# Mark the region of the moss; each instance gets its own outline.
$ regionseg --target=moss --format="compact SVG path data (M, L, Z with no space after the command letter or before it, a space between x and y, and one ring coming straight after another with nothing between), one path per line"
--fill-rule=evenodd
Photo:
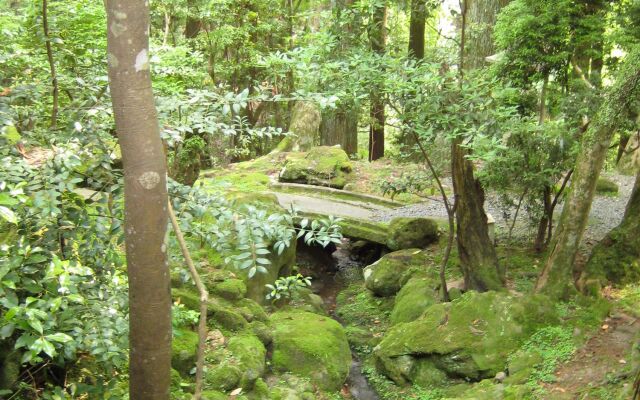
M243 280L239 279L227 279L223 281L218 283L217 283L212 287L208 289L210 293L214 296L220 297L229 300L239 300L243 298L247 293L247 289L246 285Z
M256 335L262 343L266 346L270 345L273 340L273 331L271 327L264 323L259 321L255 321L250 324L250 328L254 335Z
M379 244L386 246L389 229L387 224L346 218L339 222L343 236L357 240L363 240Z
M423 271L428 264L429 260L425 252L419 249L406 249L387 254L375 263L369 266L364 269L365 286L379 296L392 296L396 294L415 272Z
M269 389L268 385L264 381L264 380L259 378L255 381L252 392L248 393L248 398L252 400L270 400L271 398Z
M271 316L271 323L274 329L272 364L275 371L290 372L310 379L323 390L337 390L341 388L348 375L351 364L351 354L344 330L338 323L330 318L306 312L277 312Z
M439 282L431 278L420 276L415 276L406 283L399 292L395 299L395 304L390 319L393 325L404 322L410 322L417 319L432 305L438 302L439 298Z
M278 179L282 182L287 182L300 183L321 186L327 186L335 188L342 189L348 181L353 167L346 153L338 147L321 146L312 148L306 153L300 153L292 152L287 155L285 165L280 174Z
M389 225L389 233L387 241L387 246L392 250L398 250L412 248L423 248L438 241L438 225L434 220L426 218L417 218L404 217L393 219Z
M239 367L226 362L211 369L206 371L204 378L204 388L216 390L227 391L237 388L240 383L243 374Z
M390 311L393 306L393 298L381 298L375 296L360 283L354 283L338 294L336 304L336 314L345 325L347 334L350 342L355 346L357 350L368 350L357 346L365 347L363 346L372 347L378 343L389 325L388 320Z
M270 180L269 176L262 172L257 172L253 171L249 172L232 172L215 170L202 173L199 181L202 185L203 189L212 192L217 192L226 193L231 188L241 192L260 192L267 191Z
M507 355L517 349L524 340L538 328L558 321L555 309L548 299L539 295L516 298L500 292L488 292L484 293L468 292L459 299L450 303L434 304L416 321L398 324L391 329L377 348L375 353L378 366L392 379L401 384L411 380L411 376L399 370L396 364L398 357L410 355L415 362L423 358L430 358L436 366L450 376L456 376L471 380L493 377L496 373L505 369Z
M248 327L248 323L246 319L239 313L229 308L223 307L217 307L213 312L213 324L217 327L230 331L236 332L244 330Z
M626 218L621 224L609 232L606 237L594 247L581 278L584 287L588 281L597 281L596 290L610 282L616 285L622 286L640 281L640 234L640 222L631 218Z
M184 329L180 329L174 332L172 343L172 359L171 363L173 368L179 372L183 376L189 376L191 369L195 366L199 339L197 333Z
M618 185L613 181L604 177L600 177L597 181L596 186L596 193L603 195L616 196L619 190Z
M229 396L222 392L214 390L207 390L202 392L202 397L201 395L202 400L226 400L230 397Z
M240 299L235 305L240 313L248 322L259 321L264 322L268 320L268 316L262 307L256 302L250 299Z
M264 374L265 368L265 363L266 349L262 342L255 336L251 335L233 336L229 341L227 348L232 354L237 361L242 374L240 381L240 385L246 389L252 388L255 381Z
M178 302L186 307L191 310L200 311L200 299L198 294L195 290L186 288L175 288L171 290L172 297L174 302Z

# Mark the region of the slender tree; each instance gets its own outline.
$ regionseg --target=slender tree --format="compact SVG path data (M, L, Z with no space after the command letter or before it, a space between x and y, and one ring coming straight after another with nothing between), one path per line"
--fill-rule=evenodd
M59 88L57 75L50 36L48 18L48 4L47 0L42 0L42 17L43 31L48 61L50 69L50 73L52 89L52 108L50 120L50 128L55 129L57 125L57 118L59 107Z
M166 176L167 170L151 85L149 62L149 2L142 0L107 0L108 52L110 86L117 133L122 153L125 181L125 231L127 264L129 280L130 334L130 396L132 400L159 399L169 399L169 391L171 356L171 310L170 279L167 261L165 240L168 222Z
M639 99L640 93L640 48L636 47L627 56L620 70L615 84L608 89L603 103L594 119L584 134L569 193L558 226L551 243L551 250L536 284L536 291L546 293L555 298L566 298L575 290L573 272L574 263L584 231L586 227L597 181L613 135L625 118L628 107Z
M370 94L370 121L369 144L369 161L373 161L384 157L385 143L384 145L386 120L385 115L385 105L383 95L383 86L379 83L373 85ZM387 5L385 1L380 4L375 4L372 18L369 30L369 38L372 51L377 54L382 55L385 53L387 36Z

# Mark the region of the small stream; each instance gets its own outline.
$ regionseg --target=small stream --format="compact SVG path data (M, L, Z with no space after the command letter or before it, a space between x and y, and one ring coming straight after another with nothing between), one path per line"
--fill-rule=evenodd
M297 264L303 275L312 277L312 290L323 299L326 309L331 317L343 325L343 322L335 314L337 296L348 284L363 280L362 270L368 263L352 257L349 240L345 239L342 245L337 246L336 250L331 254L326 250L315 247L311 247L298 243ZM362 372L362 365L356 354L352 350L352 363L346 385L352 397L357 400L380 400L379 396L369 384L366 377Z

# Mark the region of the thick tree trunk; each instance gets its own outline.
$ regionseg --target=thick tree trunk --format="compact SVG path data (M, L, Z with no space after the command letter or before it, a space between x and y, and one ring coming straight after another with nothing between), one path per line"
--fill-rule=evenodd
M551 243L551 251L536 285L536 291L546 293L555 298L565 298L575 291L573 269L574 263L586 225L598 177L606 156L613 134L625 116L627 107L637 99L640 83L640 52L637 47L627 56L618 76L616 84L609 89L600 110L582 138L582 143L572 180L571 187L555 234Z
M461 268L464 275L466 288L481 291L501 289L504 285L504 271L500 268L494 246L489 236L487 224L487 218L484 208L484 192L480 183L474 176L474 166L467 156L469 151L461 146L461 138L456 138L451 143L452 176L456 205L457 239ZM468 0L463 3L460 54L461 80L464 79L463 71L482 67L485 58L493 53L493 41L491 36L497 13L501 6L508 2L502 0ZM467 21L474 27L483 26L482 34L468 35L470 28Z
M386 122L385 113L385 106L383 94L383 88L380 83L373 85L370 95L370 120L369 143L369 161L373 161L384 157L385 145L385 126ZM372 25L369 29L369 37L372 51L378 54L383 55L386 49L386 37L387 7L386 3L377 7L373 16Z
M318 145L320 141L319 133L321 121L321 114L317 105L311 102L305 101L297 101L294 105L291 114L291 120L288 131L294 135L285 137L271 153L294 151L308 151L314 146Z
M464 278L466 288L481 291L501 289L504 285L504 273L499 266L494 246L489 237L486 215L483 208L484 200L484 191L479 181L474 178L473 171L473 164L465 158L467 154L461 146L459 139L452 142L452 176L456 205L457 240L460 263Z
M425 27L427 14L426 5L426 0L411 0L411 11L409 33L409 43L408 52L409 56L419 60L424 59L425 43Z
M43 0L42 3L43 30L48 61L50 69L50 73L52 89L52 109L50 119L50 127L55 130L57 126L57 118L59 107L59 88L52 47L49 33L48 16L48 5L47 0Z
M129 279L130 361L129 368L130 396L132 400L154 400L169 399L171 356L171 310L170 279L166 252L167 212L166 163L158 125L151 84L149 62L149 2L141 0L107 0L109 77L116 128L122 153L125 180L125 232L127 267Z
M597 291L603 284L610 283L622 285L637 282L640 278L640 171L639 169L636 179L634 188L622 221L617 227L610 231L602 241L595 246L581 278L582 286Z
M480 68L487 65L486 57L493 55L495 50L493 36L493 30L499 11L504 7L509 4L510 0L465 0L467 11L467 18L468 22L466 31L466 38L465 65L467 69L473 69Z
M357 111L344 107L327 111L322 118L322 122L320 128L320 144L329 146L340 145L343 150L349 155L357 154L357 138L358 118Z

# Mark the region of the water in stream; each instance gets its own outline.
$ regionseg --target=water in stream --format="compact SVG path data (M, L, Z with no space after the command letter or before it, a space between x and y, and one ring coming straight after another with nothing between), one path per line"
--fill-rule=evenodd
M315 247L310 247L299 243L297 255L297 264L302 274L306 276L312 276L312 290L323 299L325 306L331 317L342 324L343 322L335 316L336 301L337 295L350 283L363 281L362 269L368 264L353 257L350 250L349 241L345 240L331 255L325 250ZM362 372L362 365L356 354L352 352L352 363L346 383L346 387L353 398L357 400L380 400L379 396L369 384L366 377Z

